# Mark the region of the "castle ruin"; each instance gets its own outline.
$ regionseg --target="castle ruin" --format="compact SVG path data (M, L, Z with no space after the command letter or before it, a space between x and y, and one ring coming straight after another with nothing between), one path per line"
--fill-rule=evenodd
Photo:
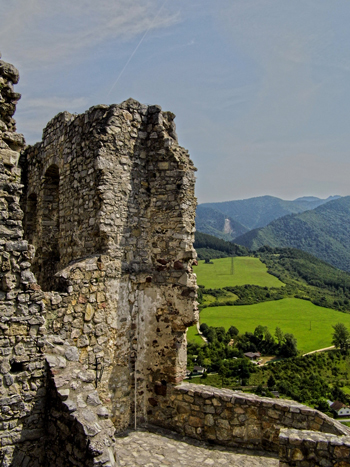
M194 195L195 169L186 150L178 146L173 113L129 99L119 105L99 105L78 116L64 111L51 120L44 130L42 142L26 148L23 136L17 134L13 115L20 96L13 88L19 78L18 71L11 65L0 60L0 267L0 373L0 438L1 442L0 465L21 467L68 466L117 466L114 436L130 427L150 424L159 425L198 439L229 445L278 451L281 427L330 433L347 448L348 429L318 412L295 403L238 394L232 391L182 384L186 370L186 329L198 320L196 297L196 278L191 269L197 258L193 248L196 200ZM281 466L296 465L286 460L288 437L284 431L282 447L285 457Z

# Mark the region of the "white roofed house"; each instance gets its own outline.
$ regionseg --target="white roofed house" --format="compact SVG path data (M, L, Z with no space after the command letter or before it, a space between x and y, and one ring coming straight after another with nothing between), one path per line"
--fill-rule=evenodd
M337 414L339 416L350 416L350 407L346 405L339 401L334 401L330 406L330 408L334 410Z

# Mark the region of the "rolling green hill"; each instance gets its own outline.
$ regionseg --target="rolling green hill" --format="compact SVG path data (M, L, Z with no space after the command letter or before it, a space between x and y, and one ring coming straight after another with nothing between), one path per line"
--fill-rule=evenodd
M254 250L264 245L268 245L272 247L291 247L300 249L306 251L338 268L346 271L350 271L350 196L331 201L310 211L307 211L300 214L285 216L272 222L266 227L249 232L235 239L235 242L248 248Z
M289 214L300 213L309 210L328 202L337 197L330 197L327 199L321 199L314 197L305 197L299 198L293 201L287 201L271 196L263 196L242 200L238 200L215 203L206 203L199 205L197 209L209 208L215 211L218 211L232 219L238 222L248 230L264 227L274 220ZM198 230L215 235L214 232L204 231L202 222L201 228L197 227Z

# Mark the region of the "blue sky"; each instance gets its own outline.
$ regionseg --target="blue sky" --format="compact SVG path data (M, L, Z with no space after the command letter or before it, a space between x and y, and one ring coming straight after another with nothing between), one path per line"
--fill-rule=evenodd
M24 134L29 144L40 140L43 127L58 111L83 112L92 105L118 103L130 97L149 104L157 104L175 113L180 144L188 149L198 169L196 193L200 202L240 199L268 194L287 199L305 195L324 197L336 194L349 196L350 160L349 155L350 141L349 120L350 98L350 2L345 0L141 0L13 0L0 2L0 48L4 60L13 63L20 71L21 79L16 91L23 93L16 114L18 131Z

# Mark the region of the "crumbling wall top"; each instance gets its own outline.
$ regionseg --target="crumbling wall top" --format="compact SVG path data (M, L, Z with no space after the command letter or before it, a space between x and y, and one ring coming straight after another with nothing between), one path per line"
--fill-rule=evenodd
M13 90L13 85L19 82L19 72L14 66L1 60L0 61L0 159L5 165L13 167L17 165L20 150L24 147L25 143L23 135L16 133L16 123L13 117L16 109L16 105L21 96L21 95Z

